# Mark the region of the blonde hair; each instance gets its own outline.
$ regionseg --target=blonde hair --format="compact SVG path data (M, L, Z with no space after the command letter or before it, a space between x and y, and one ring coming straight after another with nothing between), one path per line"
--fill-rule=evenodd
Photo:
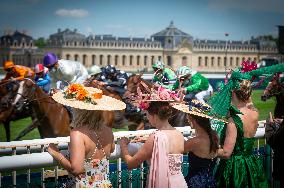
M86 110L78 109L73 108L73 120L70 126L73 128L82 126L83 125L89 126L87 127L94 130L97 130L101 128L104 124L103 113L103 111Z
M239 89L235 90L236 95L238 99L244 102L248 101L250 97L252 92L251 81L249 80L242 80L239 84L240 88L239 86Z

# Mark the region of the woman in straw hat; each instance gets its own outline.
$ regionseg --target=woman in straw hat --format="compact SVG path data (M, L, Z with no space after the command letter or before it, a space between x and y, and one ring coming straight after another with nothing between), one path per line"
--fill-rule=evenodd
M187 186L185 181L181 170L182 166L183 155L184 149L184 138L182 134L177 130L169 124L168 120L172 113L172 108L169 103L169 101L173 100L169 97L165 98L167 95L166 91L168 90L164 90L156 95L150 95L145 96L146 100L140 101L140 106L145 110L150 124L159 130L152 134L151 134L138 152L133 156L129 155L128 151L127 146L129 142L128 139L124 138L121 139L120 144L123 158L127 165L129 169L135 168L145 161L150 161L150 168L147 183L147 188L169 188L173 187L178 188L183 188Z
M102 116L103 110L121 110L125 108L125 103L110 97L102 95L102 93L99 89L85 87L79 84L71 84L66 91L57 93L52 96L54 100L62 104L74 108L74 119L71 124L73 128L70 133L70 144L69 142L70 160L61 154L57 148L52 144L49 146L48 151L64 168L74 176L67 184L67 186L74 187L112 187L111 183L107 175L109 166L108 158L114 150L114 137L111 128L104 125L103 114Z
M192 128L195 129L195 137L190 139L186 141L184 147L185 153L188 153L189 163L189 174L185 177L188 187L216 187L216 183L215 179L213 175L213 171L216 164L217 151L218 147L218 137L215 131L211 129L210 119L214 118L208 115L207 115L210 109L208 105L197 100L193 100L185 104L176 104L172 106L179 110L188 114L187 118Z

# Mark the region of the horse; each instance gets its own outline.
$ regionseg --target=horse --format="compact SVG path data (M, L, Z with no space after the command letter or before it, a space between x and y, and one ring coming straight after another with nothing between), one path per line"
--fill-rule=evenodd
M127 89L125 93L125 97L129 97L134 94L135 95L137 95L137 88L139 87L142 93L148 92L156 86L154 84L147 81L142 78L142 74L134 74L130 76L127 81ZM188 126L189 124L187 120L186 115L185 113L173 108L173 114L169 121L170 124L175 127L179 127Z
M270 98L274 96L275 96L276 100L276 103L274 111L274 117L277 118L284 118L284 87L283 83L280 82L279 79L273 79L268 85L264 91L262 97L261 95L261 100L264 101L265 101Z
M18 90L19 84L19 82L7 82L0 84L0 122L3 123L5 129L6 137L6 141L10 141L11 140L10 131L10 122L12 121L16 121L31 116L31 111L29 106L25 106L25 108L20 108L19 105L22 106L22 104L13 104L13 99L15 96ZM7 84L10 84L11 87L8 91L7 87ZM22 135L20 135L15 139L20 139ZM33 126L35 121L33 121L33 122L29 127Z
M32 112L35 116L37 120L37 125L41 138L69 136L70 130L69 124L70 122L70 118L67 109L63 105L56 102L30 79L26 78L20 82L20 87L19 85L18 91L14 99L14 104L21 103L31 106Z

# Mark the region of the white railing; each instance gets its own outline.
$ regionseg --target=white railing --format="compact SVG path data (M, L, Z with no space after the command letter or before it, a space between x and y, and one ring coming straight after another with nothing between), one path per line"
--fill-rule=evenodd
M42 187L46 186L44 182L45 176L45 167L54 167L55 171L54 170L55 183L58 179L58 164L54 160L50 154L44 151L45 146L51 143L58 144L60 150L65 153L68 146L68 142L70 141L70 137L59 137L57 138L53 138L39 139L20 141L4 142L0 143L0 155L8 155L0 157L0 188L1 186L1 180L2 178L1 173L6 172L12 172L12 182L13 186L16 186L17 182L16 178L17 174L16 170L27 170L27 184L31 183L30 180L30 169L41 168L41 177ZM124 136L129 138L137 136L145 136L150 134L156 130L152 129L151 130L131 131L123 131L114 133L115 141ZM121 156L120 149L119 145L116 145L115 150L111 155L111 159L117 159L117 176L121 178ZM259 138L264 138L264 132L263 121L259 122L259 127L255 136L257 139L258 150L260 146ZM185 137L190 137L194 135L194 131L189 127L180 127L176 128L183 133ZM133 143L129 144L130 154L135 154L142 145L141 143ZM119 188L121 179L117 177ZM140 167L143 168L143 165ZM140 182L143 184L143 181Z

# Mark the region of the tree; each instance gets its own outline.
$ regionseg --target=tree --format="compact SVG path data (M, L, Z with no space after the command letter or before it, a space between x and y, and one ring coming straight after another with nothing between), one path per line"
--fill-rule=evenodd
M35 42L35 44L38 48L42 48L46 46L46 40L42 37L38 38Z

